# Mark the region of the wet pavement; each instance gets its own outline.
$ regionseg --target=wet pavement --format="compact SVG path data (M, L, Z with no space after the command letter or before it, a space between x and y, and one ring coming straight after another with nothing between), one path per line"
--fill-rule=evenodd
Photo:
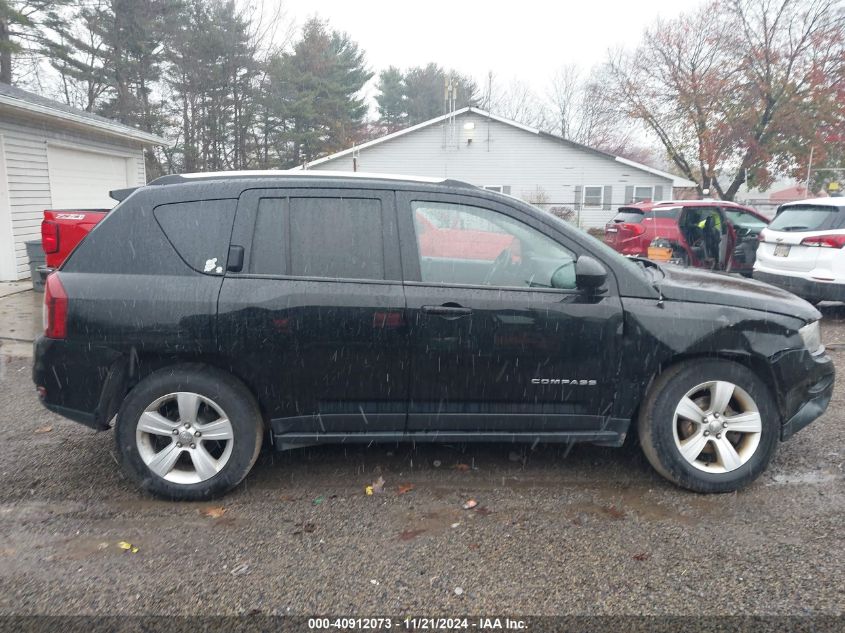
M117 467L111 432L99 434L45 411L37 402L30 378L29 346L13 348L0 337L0 614L23 613L82 614L134 614L331 613L344 615L489 613L548 614L841 614L845 609L845 423L845 386L840 379L828 413L781 447L768 471L750 488L735 494L703 496L681 491L657 476L635 449L539 446L534 450L506 445L319 447L278 454L265 452L243 486L212 503L169 503L140 494ZM826 306L823 332L841 376L845 376L845 307ZM384 493L367 496L364 490L381 476L385 480ZM0 322L5 301L39 302L23 293L0 299ZM472 511L461 508L469 498L479 503ZM122 550L121 541L138 549Z

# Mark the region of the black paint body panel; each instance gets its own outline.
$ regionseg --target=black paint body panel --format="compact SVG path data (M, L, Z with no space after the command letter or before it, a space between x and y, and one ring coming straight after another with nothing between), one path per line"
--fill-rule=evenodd
M651 382L664 368L685 358L722 357L745 364L762 378L777 399L784 439L820 415L829 403L834 367L826 354L811 356L797 330L820 315L802 300L772 287L727 276L672 268L644 272L580 231L517 200L458 183L427 184L407 181L287 175L277 177L182 180L172 177L133 192L89 234L57 273L69 297L68 337L64 340L38 339L32 375L48 408L96 429L106 428L128 390L150 371L175 363L199 362L225 369L241 379L257 398L279 448L328 441L455 441L459 440L621 442ZM533 227L579 256L590 255L608 269L607 284L598 291L439 285L421 282L409 205L415 199L462 201L501 212ZM384 224L382 280L312 278L289 275L290 258L279 263L281 275L256 274L249 268L257 222L256 201L267 197L283 199L312 196L378 199ZM230 201L236 207L230 243L243 249L243 265L227 271L228 245L218 237L208 248L209 272L196 270L206 253L194 242L190 266L158 224L153 210L160 205L204 200ZM466 307L466 315L433 314L421 308L446 304Z

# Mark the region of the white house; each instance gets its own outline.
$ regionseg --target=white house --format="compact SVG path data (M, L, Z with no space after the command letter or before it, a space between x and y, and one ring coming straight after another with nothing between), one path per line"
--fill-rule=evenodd
M576 220L585 228L601 227L612 218L616 207L633 201L671 199L673 187L688 187L696 184L666 172L564 139L472 107L467 107L308 163L304 167L310 170L358 171L453 178L513 195L546 208L558 206L572 209Z
M28 261L25 249L25 241L40 239L40 225L44 209L81 208L111 208L115 203L107 193L113 189L146 184L143 147L166 144L163 139L105 118L76 109L0 82L0 281L16 280L29 277Z

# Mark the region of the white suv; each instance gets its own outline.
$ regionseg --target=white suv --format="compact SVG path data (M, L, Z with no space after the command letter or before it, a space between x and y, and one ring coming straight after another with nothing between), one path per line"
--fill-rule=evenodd
M833 197L806 200L784 204L779 208L777 216L760 234L753 272L753 278L781 287L813 303L826 300L845 301L845 198Z

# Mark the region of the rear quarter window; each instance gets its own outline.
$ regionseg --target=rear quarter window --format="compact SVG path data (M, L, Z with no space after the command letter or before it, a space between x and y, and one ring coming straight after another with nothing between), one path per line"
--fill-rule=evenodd
M792 205L784 208L769 225L772 230L779 231L817 231L841 229L845 226L845 207L840 207L824 205Z
M221 274L225 271L229 245L237 201L230 199L183 202L160 205L154 209L154 217L170 242L182 259L194 270L211 274Z

